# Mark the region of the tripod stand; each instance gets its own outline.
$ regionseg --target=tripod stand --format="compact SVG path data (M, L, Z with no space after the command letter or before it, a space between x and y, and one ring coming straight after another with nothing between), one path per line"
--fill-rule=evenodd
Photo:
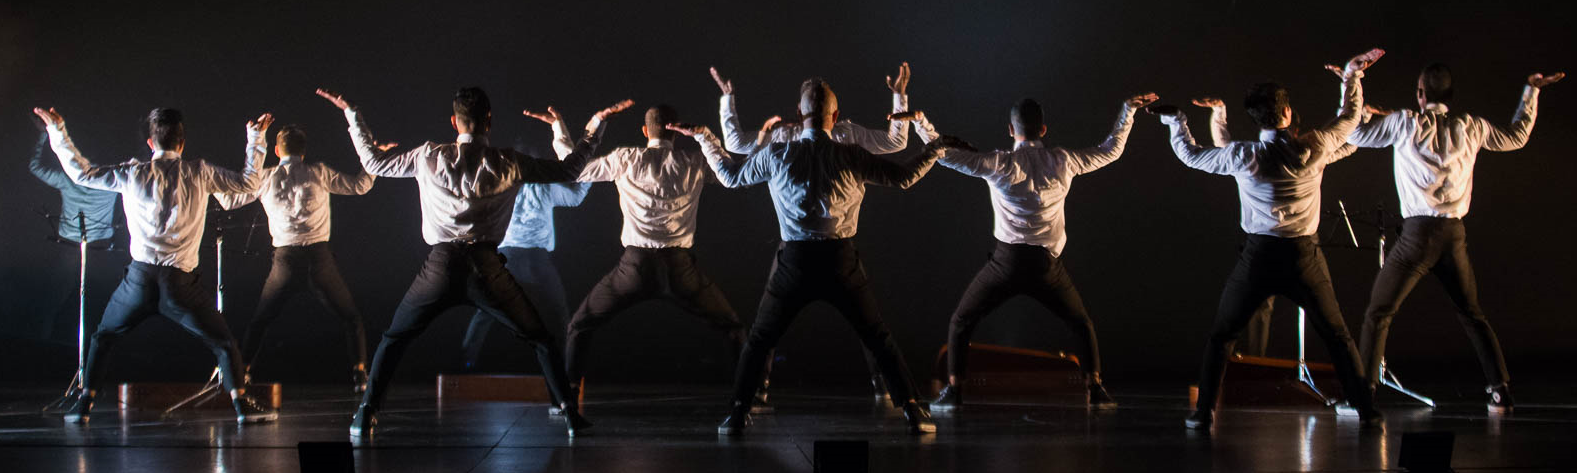
M230 228L245 228L247 233L240 254L248 254L252 239L253 231L258 225L255 213L253 223L245 225L233 226L218 225L214 227L216 234L215 245L216 271L216 308L222 315L225 311L224 304L225 285L224 280L224 255L225 231ZM203 386L195 393L170 406L162 412L161 417L169 417L176 411L187 406L194 406L208 402L222 393L223 380L220 368L216 366ZM227 215L221 220L228 221L231 217Z
M76 217L78 222L79 236L78 240L79 260L77 341L77 368L75 374L61 398L45 406L43 410L47 412L52 412L64 409L80 396L84 390L83 379L85 372L85 359L86 337L85 331L86 315L86 278L88 250L87 230L85 213L79 211Z

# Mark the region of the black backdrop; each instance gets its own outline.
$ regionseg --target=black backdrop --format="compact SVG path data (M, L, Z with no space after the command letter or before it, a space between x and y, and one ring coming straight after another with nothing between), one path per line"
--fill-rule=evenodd
M747 127L791 108L800 79L819 74L839 91L846 118L880 128L890 97L881 80L903 61L912 63L911 105L927 111L942 130L984 146L1007 147L1006 109L1022 96L1036 97L1046 107L1050 144L1085 147L1101 140L1126 94L1153 90L1173 104L1204 93L1226 97L1240 137L1253 133L1237 103L1246 85L1269 78L1288 84L1306 121L1326 121L1337 103L1337 83L1321 66L1377 45L1391 52L1367 76L1369 101L1391 107L1412 107L1413 78L1421 67L1436 60L1454 65L1459 87L1456 107L1500 122L1509 121L1526 74L1572 67L1571 16L1552 12L1559 3L1385 1L1309 3L1212 1L1014 2L565 2L211 2L94 4L24 0L0 5L0 183L0 246L1 372L5 383L64 381L73 362L67 334L42 343L28 330L65 300L72 282L71 249L42 241L50 231L36 211L56 208L56 195L27 174L24 163L37 135L26 119L32 105L58 106L84 152L100 164L146 154L135 121L153 107L180 107L188 116L188 155L239 168L245 120L265 111L310 130L313 158L350 171L356 165L340 114L311 93L316 86L338 89L360 104L379 138L408 144L449 140L448 99L458 86L479 85L489 90L497 110L494 142L547 151L548 128L514 111L555 105L575 124L615 99L674 104L685 118L716 127L716 89L705 70L713 64L734 80ZM1112 384L1189 379L1240 237L1233 180L1186 169L1170 155L1164 127L1141 115L1121 161L1078 180L1068 206L1070 241L1064 257L1097 324ZM1572 130L1571 98L1577 84L1557 84L1545 93L1533 141L1520 152L1483 154L1469 227L1485 308L1497 327L1515 374L1573 375L1544 367L1570 355L1572 253L1561 241L1577 227L1564 214L1577 165L1561 151ZM859 243L893 331L920 376L928 376L951 309L992 243L988 193L981 182L939 167L912 190L872 189L866 200ZM425 255L413 182L385 178L367 197L335 197L334 245L375 341ZM669 306L646 304L599 334L597 372L607 380L724 380L730 365L721 337ZM712 185L705 194L695 248L702 264L748 320L754 310L778 237L765 187L731 190ZM1449 304L1430 280L1404 306L1391 347L1391 363L1400 370L1435 372L1470 389L1482 379ZM345 379L338 326L315 302L302 297L278 325L256 374L267 379L316 382ZM558 262L574 305L619 255L616 192L600 184L580 208L560 210ZM784 339L779 382L796 383L817 377L854 384L863 370L855 339L830 309L816 305ZM116 379L194 379L204 376L212 358L170 322L146 324L120 345ZM1397 207L1388 150L1364 150L1327 171L1325 208L1342 198L1355 213ZM1018 299L984 323L976 341L1048 349L1067 345L1062 325L1028 301ZM1327 251L1342 306L1355 337L1375 269L1373 254L1334 248ZM401 375L411 382L452 367L465 318L457 313L438 324L411 349ZM267 270L267 256L226 256L229 319L240 335ZM490 369L532 369L525 351L495 333L488 352ZM111 256L89 282L96 308L109 296L125 258ZM642 145L637 117L620 117L610 126L607 145ZM1276 323L1275 353L1290 353L1292 311L1282 308ZM202 273L212 282L215 258L205 249ZM1205 111L1188 107L1195 124L1204 124ZM267 251L265 234L251 248Z

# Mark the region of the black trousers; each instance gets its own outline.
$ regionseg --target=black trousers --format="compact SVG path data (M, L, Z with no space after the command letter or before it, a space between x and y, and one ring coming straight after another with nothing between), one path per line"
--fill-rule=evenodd
M734 403L748 403L764 379L766 362L795 317L808 305L819 300L827 302L840 312L856 332L865 348L871 353L880 367L894 405L900 406L915 399L915 385L899 348L882 320L875 297L852 239L818 241L793 241L783 243L778 251L753 326L737 367L733 399Z
M447 242L433 246L426 262L402 300L374 356L369 378L369 387L362 402L374 410L379 409L397 366L406 349L439 315L456 306L469 305L488 313L534 349L550 392L555 398L573 404L575 398L568 396L568 382L563 373L557 344L528 298L504 268L505 260L498 252L497 243L475 243Z
M1389 329L1401 303L1424 275L1432 272L1441 283L1446 293L1458 310L1458 320L1465 330L1479 358L1486 379L1492 385L1502 385L1510 379L1497 337L1480 308L1475 277L1468 255L1464 224L1459 218L1412 217L1405 220L1399 241L1386 256L1385 264L1375 280L1362 331L1362 344L1369 384L1378 383Z
M658 299L668 301L701 318L714 328L728 334L736 357L743 346L745 333L738 316L721 291L698 267L690 248L648 248L626 247L617 266L605 275L586 297L568 324L566 348L567 356L567 373L571 380L580 380L587 367L592 336L598 328L612 321L617 314L641 302Z
M347 354L353 366L364 367L367 361L366 337L362 316L354 303L352 296L337 267L336 261L326 241L309 245L278 247L273 250L271 270L262 290L254 315L243 338L243 353L248 366L256 363L267 328L282 315L284 304L294 295L306 289L340 321L345 333Z
M1355 408L1364 409L1372 406L1371 393L1365 383L1357 349L1344 323L1334 292L1325 258L1315 237L1282 238L1262 235L1248 235L1236 266L1226 282L1211 335L1206 345L1199 377L1197 409L1213 409L1219 398L1218 394L1228 357L1249 321L1260 309L1266 299L1279 295L1306 309L1309 321L1325 343L1348 402Z
M215 307L214 293L200 284L197 275L172 267L133 262L126 269L126 275L114 293L88 348L85 364L83 384L90 391L97 390L111 348L122 336L154 315L162 315L176 322L189 333L201 340L213 353L221 372L224 388L228 391L243 387L241 356L225 320Z
M505 268L520 286L548 327L561 327L567 323L569 317L565 292L560 274L548 251L543 248L500 247L499 251L506 259ZM493 324L493 317L479 309L473 316L462 341L463 360L469 365L475 364L478 360L487 335Z
M1004 302L1018 295L1026 295L1036 300L1063 320L1074 337L1076 345L1075 351L1087 380L1099 380L1100 359L1095 330L1071 278L1061 262L1042 246L997 242L988 262L977 274L966 290L951 318L948 339L948 367L950 375L961 382L967 377L967 358L969 342L977 324Z

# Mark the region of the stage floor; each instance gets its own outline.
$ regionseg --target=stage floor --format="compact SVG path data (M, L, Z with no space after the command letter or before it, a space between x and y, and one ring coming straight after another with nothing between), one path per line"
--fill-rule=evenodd
M1437 409L1417 408L1390 397L1382 407L1388 415L1385 432L1362 431L1353 420L1318 411L1276 410L1230 410L1220 413L1213 433L1190 432L1182 428L1186 399L1180 389L1112 390L1122 406L1116 411L1092 414L1073 402L980 405L952 415L937 415L939 434L906 436L901 414L854 392L830 394L783 388L773 396L779 413L758 417L754 430L738 439L719 438L714 429L725 413L722 387L635 387L589 391L585 412L598 425L580 438L566 439L561 420L549 417L543 404L497 403L437 404L430 384L396 388L374 439L355 445L359 472L685 471L811 472L815 440L869 440L871 471L975 471L979 472L1056 471L1394 471L1404 431L1446 430L1456 433L1454 467L1459 471L1574 471L1577 466L1577 394L1565 386L1518 394L1522 403L1513 417L1487 417L1480 396L1462 386ZM191 411L162 421L156 412L118 413L101 408L88 427L68 426L36 411L55 391L36 389L0 389L0 470L23 472L85 471L146 472L297 472L297 441L344 441L356 398L336 388L287 386L281 418L277 423L238 428L226 411Z

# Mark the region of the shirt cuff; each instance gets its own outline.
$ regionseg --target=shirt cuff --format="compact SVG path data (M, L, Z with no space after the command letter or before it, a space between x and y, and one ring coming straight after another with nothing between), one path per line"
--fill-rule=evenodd
M1529 85L1525 85L1523 92L1522 99L1525 102L1537 99L1540 92L1540 88Z
M1160 119L1163 124L1170 125L1180 125L1186 123L1186 115L1181 112L1171 115L1161 115Z

